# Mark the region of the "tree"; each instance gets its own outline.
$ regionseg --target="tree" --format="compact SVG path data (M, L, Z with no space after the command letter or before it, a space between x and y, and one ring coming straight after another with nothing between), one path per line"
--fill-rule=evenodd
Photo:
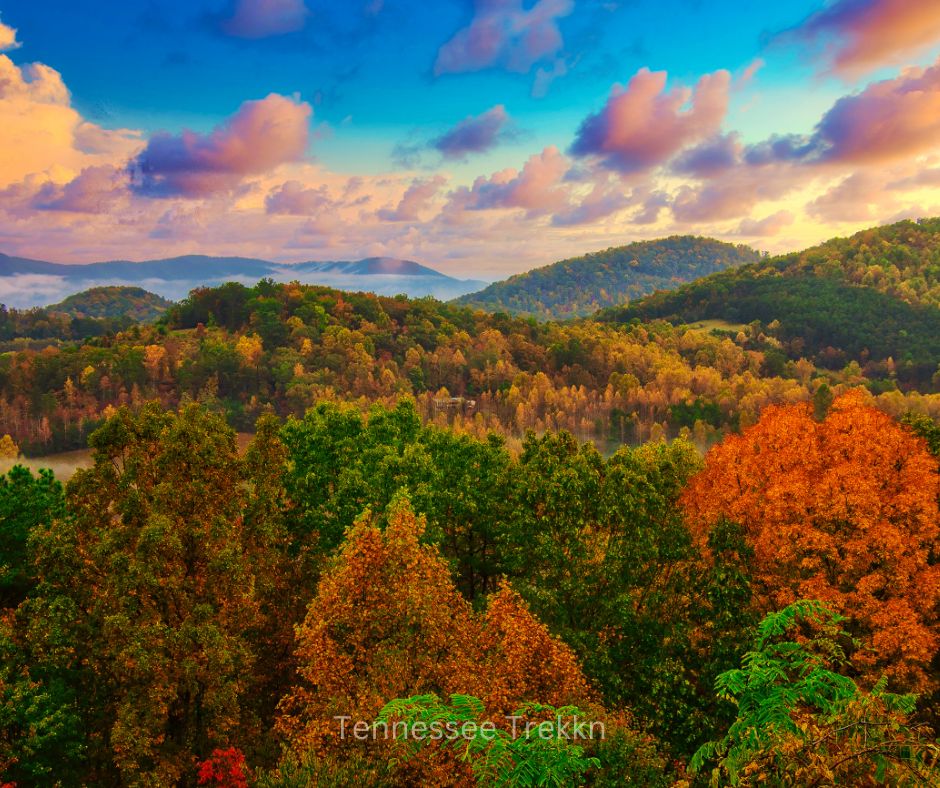
M937 682L928 669L940 643L937 614L940 591L940 567L935 562L940 525L937 503L938 488L937 463L920 440L883 414L863 404L858 395L846 395L835 401L825 421L816 422L808 405L768 408L756 425L714 447L707 456L705 469L692 479L682 499L699 543L703 545L712 527L724 517L740 524L753 554L754 601L763 613L803 598L819 598L852 620L848 627L863 645L853 661L870 686L885 672L894 687L925 690Z
M31 534L41 526L48 527L54 519L62 516L64 512L64 494L61 484L55 480L52 471L43 468L36 477L24 466L16 465L7 474L0 476L0 607L15 607L24 600L28 591L33 587L35 580L28 543Z
M304 622L297 629L298 672L303 681L282 702L278 726L295 752L324 751L349 745L341 739L336 717L345 715L354 720L372 720L389 699L415 694L456 692L461 689L478 693L482 679L472 657L480 633L469 606L454 589L447 567L435 549L419 542L426 523L416 517L403 499L392 510L384 532L366 515L350 529L341 550L321 580Z
M148 405L136 415L123 408L91 437L95 466L78 472L67 488L68 515L41 529L36 538L38 588L25 607L35 662L72 685L88 735L91 776L105 782L116 779L114 768L128 782L176 783L192 774L196 756L239 739L244 693L248 690L253 656L246 635L258 617L249 565L243 552L242 481L234 433L218 418L191 404L176 415Z
M902 418L901 422L915 434L924 440L930 453L936 457L940 457L940 425L933 419L922 414L908 413Z
M586 755L584 747L559 734L566 721L585 719L585 714L573 706L558 708L541 704L529 704L516 710L513 715L516 719L541 720L545 726L526 726L520 736L494 726L487 728L486 707L479 699L465 695L452 695L450 705L444 704L434 693L388 702L379 713L376 723L386 726L402 725L430 733L424 736L398 739L398 749L406 761L428 746L441 745L460 753L461 759L469 761L474 780L483 785L505 788L526 788L540 786L556 788L582 782L584 774L601 766L600 760ZM450 736L448 732L435 739L437 729L443 731L460 731L461 735Z
M860 689L851 678L838 671L848 664L843 644L850 635L839 626L846 621L818 601L799 601L763 618L753 648L744 656L741 668L721 673L716 684L719 694L736 703L739 715L723 739L703 745L692 759L691 770L702 773L710 762L715 764L711 776L711 785L932 785L940 782L940 749L928 728L909 722L917 699L912 695L896 695L885 690L886 680L878 680L869 693ZM815 635L797 641L800 625L811 621Z
M450 784L469 773L452 750L433 748L396 766L391 742L383 739L360 742L349 732L356 722L374 720L390 700L406 697L468 695L481 699L488 719L506 721L505 714L528 704L576 705L592 713L592 719L605 721L616 736L606 755L620 772L636 768L644 774L663 776L664 767L651 742L630 729L627 719L608 715L595 700L571 649L554 637L529 613L519 596L506 586L490 598L486 612L476 614L455 589L445 562L436 547L420 543L425 525L402 498L393 503L384 532L373 517L362 517L350 531L340 550L321 579L304 623L298 627L298 672L302 680L282 702L278 727L286 741L281 773L324 775L339 774L341 760L364 761L363 771L380 773L376 764L391 762L394 783Z

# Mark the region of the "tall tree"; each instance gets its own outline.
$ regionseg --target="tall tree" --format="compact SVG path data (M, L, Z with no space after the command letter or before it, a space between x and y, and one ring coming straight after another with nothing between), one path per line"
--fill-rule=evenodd
M714 447L707 456L705 469L692 480L682 499L699 540L703 545L712 527L726 517L740 524L753 553L755 600L762 611L779 608L802 598L820 599L851 618L850 630L863 644L853 661L870 685L885 671L897 688L924 690L937 684L929 668L940 645L937 608L940 601L940 567L937 563L939 530L937 463L922 441L882 413L864 405L856 394L837 398L823 422L815 421L808 405L768 408L756 425Z
M66 490L70 513L39 532L37 539L39 587L27 607L34 650L40 663L58 667L76 689L89 741L92 779L108 782L120 775L127 784L173 784L193 774L195 758L237 739L253 659L246 634L258 619L250 567L243 550L243 487L234 433L217 417L191 404L175 415L149 405L136 414L122 409L91 437L95 466L78 472Z

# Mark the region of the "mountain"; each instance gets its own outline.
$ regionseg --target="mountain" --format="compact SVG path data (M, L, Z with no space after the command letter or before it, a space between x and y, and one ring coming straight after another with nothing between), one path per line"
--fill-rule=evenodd
M194 288L216 286L230 280L252 284L265 277L282 282L297 280L303 283L324 285L343 290L369 291L384 295L406 294L413 297L430 295L444 301L478 289L486 282L457 279L412 261L383 257L369 258L357 261L333 261L286 264L251 258L192 255L140 262L119 261L66 265L0 254L0 301L14 307L27 308L62 298L77 291L106 286L140 287L174 301L182 299Z
M560 319L590 315L603 307L619 305L661 289L670 289L707 274L759 260L760 253L746 246L729 244L710 239L690 236L674 236L660 240L639 242L557 262L493 284L481 291L460 297L456 302L495 312L500 311L543 319Z
M51 313L59 313L78 318L116 318L127 317L136 322L152 322L162 316L173 303L167 299L138 287L116 286L104 286L86 290L68 297L61 302L44 308Z
M718 320L717 326L737 332L744 329L764 340L761 349L784 354L791 359L806 357L825 367L839 368L852 359L880 361L888 378L896 374L900 380L931 381L940 361L940 218L869 229L848 238L837 238L798 253L771 258L733 270L717 273L668 292L660 292L625 306L601 311L598 320L619 323L663 319L679 325ZM754 320L760 323L754 330L746 329Z

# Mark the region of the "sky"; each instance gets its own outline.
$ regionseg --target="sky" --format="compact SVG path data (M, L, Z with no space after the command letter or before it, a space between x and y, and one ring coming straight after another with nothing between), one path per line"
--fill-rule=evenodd
M412 259L459 278L496 279L564 258L639 240L691 232L779 253L898 219L940 215L940 2L917 0L785 0L775 3L706 0L97 0L0 0L0 253L69 263L160 258L193 253L255 257L286 262L388 256Z

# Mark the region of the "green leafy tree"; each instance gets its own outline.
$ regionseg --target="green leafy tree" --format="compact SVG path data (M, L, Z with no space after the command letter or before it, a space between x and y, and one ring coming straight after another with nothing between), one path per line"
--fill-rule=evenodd
M718 694L736 703L739 714L723 739L704 744L691 759L691 769L702 774L712 762L711 785L940 785L940 748L927 727L909 721L916 706L916 696L887 693L885 680L878 681L869 693L861 690L852 679L837 669L847 667L845 644L849 637L839 626L844 620L817 601L800 601L762 619L753 649L744 656L741 667L721 674L716 683ZM798 635L802 627L803 639L784 639Z
M250 563L245 555L242 513L244 489L234 433L217 417L192 404L176 414L148 405L138 415L122 409L91 437L95 466L78 472L67 488L69 514L41 530L35 537L39 585L25 608L34 660L47 673L65 680L74 690L88 737L91 780L108 783L120 779L129 784L172 784L191 774L195 756L237 741L243 716L243 696L249 688L253 656L247 635L258 619Z
M407 736L399 739L401 758L407 761L425 747L439 743L455 751L459 760L469 763L477 784L507 788L545 786L560 788L581 783L589 770L600 768L600 760L585 754L585 748L562 734L556 720L585 719L586 715L574 706L558 708L532 702L516 710L513 716L519 720L541 720L542 725L525 725L521 730L511 731L491 725L485 728L486 710L482 701L472 696L451 694L451 704L445 704L434 693L390 701L379 713L376 723L393 730L396 723L404 723L412 730L430 731L431 735ZM442 732L436 740L437 730Z
M36 477L26 468L16 465L5 475L0 476L0 607L15 607L23 600L35 581L28 541L31 533L40 525L47 526L56 518L62 516L64 508L64 494L61 484L55 480L52 471L43 468Z

